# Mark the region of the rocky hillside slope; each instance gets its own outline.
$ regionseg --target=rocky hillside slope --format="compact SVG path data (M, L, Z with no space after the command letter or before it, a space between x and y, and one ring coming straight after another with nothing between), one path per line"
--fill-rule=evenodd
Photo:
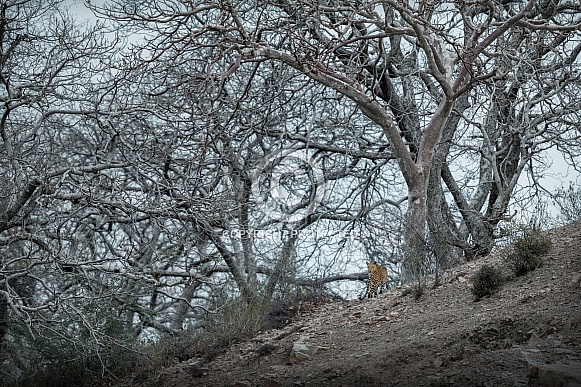
M254 386L261 387L294 386L581 386L581 223L548 231L554 245L541 268L507 282L499 293L475 303L471 291L471 276L485 263L505 268L502 252L456 268L447 272L442 286L428 289L418 302L398 288L379 298L363 301L330 302L304 313L283 329L265 332L251 340L234 345L226 353L203 365L198 358L175 364L143 385L188 386Z

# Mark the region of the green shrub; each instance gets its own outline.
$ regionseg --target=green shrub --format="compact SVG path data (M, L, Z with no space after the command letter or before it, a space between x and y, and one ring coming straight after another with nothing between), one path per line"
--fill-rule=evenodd
M550 251L552 244L550 238L543 233L539 228L534 227L523 227L519 235L514 238L512 245L512 251L507 255L506 260L513 273L517 276L522 276L542 265L543 261L542 257L546 255Z
M497 292L501 287L504 281L504 278L500 269L495 268L489 265L483 265L474 276L472 280L473 284L472 291L475 297L475 302L486 296L489 296Z

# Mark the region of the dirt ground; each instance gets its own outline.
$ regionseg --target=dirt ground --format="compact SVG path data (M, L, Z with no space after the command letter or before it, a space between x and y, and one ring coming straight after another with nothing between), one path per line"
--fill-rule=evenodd
M264 332L249 341L238 343L209 363L201 365L200 359L191 359L166 369L157 377L143 385L170 386L252 386L263 387L296 386L581 386L581 223L549 231L554 245L543 266L534 271L505 283L501 292L474 303L471 291L471 277L480 266L486 263L501 267L508 274L501 252L455 268L445 273L443 285L435 288L428 286L424 295L417 302L411 295L403 296L404 289L395 289L379 298L363 301L329 302L301 314L283 329ZM291 354L294 345L308 355L296 357Z

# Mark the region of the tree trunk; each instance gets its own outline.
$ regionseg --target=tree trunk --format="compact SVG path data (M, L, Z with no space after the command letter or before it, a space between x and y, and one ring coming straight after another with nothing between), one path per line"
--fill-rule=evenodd
M428 190L427 220L429 229L429 237L428 242L430 253L434 254L436 274L439 269L445 269L460 261L458 248L464 249L466 245L462 239L445 196L442 185L443 171L447 166L447 158L458 126L463 112L471 106L468 99L469 93L465 92L455 101L453 110L444 128L441 140L437 145L430 174Z
M535 3L531 0L519 13L513 16L480 41L477 40L485 29L474 30L465 44L461 65L457 76L453 78L454 61L448 52L431 44L437 37L424 28L424 24L415 22L405 8L395 3L393 5L413 28L420 48L425 52L430 74L435 80L440 89L438 94L439 102L436 110L422 133L416 155L412 155L408 146L403 140L401 131L394 125L393 118L374 96L368 95L357 80L350 79L328 67L321 61L311 63L287 52L281 51L266 45L255 45L251 53L253 57L273 59L284 62L312 79L333 89L354 101L363 113L382 128L390 144L408 188L408 208L405 218L404 233L405 247L402 274L404 282L413 281L423 274L426 250L427 190L435 151L451 113L455 101L466 92L467 84L472 78L472 64L480 54L484 50L528 13Z
M420 280L425 273L426 265L427 239L427 200L430 175L436 147L440 141L442 133L453 107L453 101L444 96L432 118L432 119L425 129L421 141L416 161L411 163L403 158L398 160L408 188L408 207L405 218L404 233L404 261L402 267L402 281L406 283Z
M417 175L412 184L408 183L408 208L405 216L404 233L404 260L402 266L402 283L414 282L420 280L425 273L426 253L426 245L427 195L428 179L429 173Z
M6 297L3 293L0 293L0 345L1 345L7 332L8 328L8 301ZM6 285L2 284L0 287L0 291L6 291Z
M277 261L275 267L270 276L265 288L263 295L263 301L269 301L272 299L276 286L279 282L282 277L284 271L287 267L295 250L295 245L299 235L299 229L292 230L288 239L286 240L282 249L280 258Z
M171 331L176 332L183 328L183 323L191 307L191 301L194 295L196 290L199 288L200 284L199 282L194 282L193 284L186 286L181 296L181 300L177 304L175 308L175 313L172 317L171 321L170 326Z
M220 237L214 233L210 232L209 237L212 242L230 270L230 272L244 300L249 304L253 303L256 298L256 289L250 286L243 271L233 255L226 247Z

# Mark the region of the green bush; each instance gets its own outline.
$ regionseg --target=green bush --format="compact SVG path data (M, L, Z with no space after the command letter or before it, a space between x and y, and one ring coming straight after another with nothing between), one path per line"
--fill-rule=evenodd
M486 296L489 296L497 292L502 286L504 282L504 278L500 269L495 268L489 265L483 265L474 276L472 280L473 284L472 291L475 297L475 302Z
M534 227L525 227L521 229L520 235L514 238L512 245L512 251L507 255L506 260L513 273L517 276L521 276L541 266L543 262L542 257L546 255L550 250L552 245L550 238L543 233L539 228Z

